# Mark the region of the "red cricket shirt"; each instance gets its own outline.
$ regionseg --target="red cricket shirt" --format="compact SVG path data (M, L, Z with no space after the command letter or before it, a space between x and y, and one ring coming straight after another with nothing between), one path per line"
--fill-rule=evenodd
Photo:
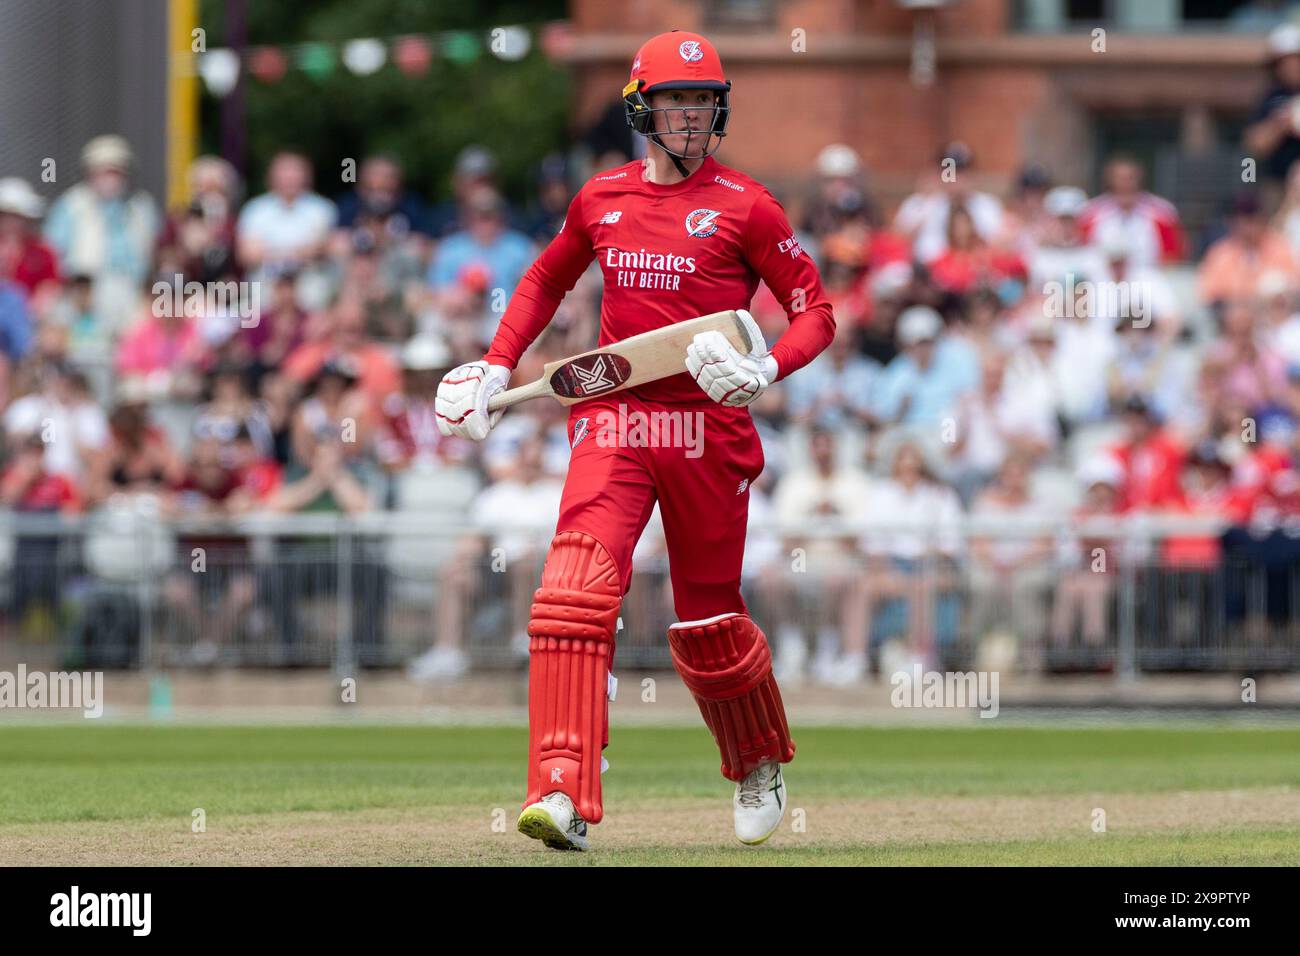
M834 337L834 317L813 261L796 240L782 207L763 185L709 157L690 177L679 183L661 186L643 178L643 162L635 161L593 177L575 196L561 231L535 261L516 288L486 357L489 363L512 367L550 321L563 295L571 289L594 258L604 274L599 346L711 312L747 308L761 280L767 284L786 311L791 325L772 348L782 378L811 361ZM683 374L635 388L639 396L650 401L697 402L704 394L683 369Z

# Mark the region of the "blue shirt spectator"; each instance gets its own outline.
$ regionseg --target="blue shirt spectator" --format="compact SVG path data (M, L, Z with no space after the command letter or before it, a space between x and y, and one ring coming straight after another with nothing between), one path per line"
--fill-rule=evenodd
M29 352L32 342L32 328L25 297L20 287L7 281L0 280L0 351L13 363L20 361Z
M428 283L436 292L444 291L456 283L465 268L476 264L488 270L490 288L503 290L508 297L535 257L534 247L526 235L507 227L504 204L497 193L485 189L475 194L468 203L466 228L451 235L440 244L429 266Z

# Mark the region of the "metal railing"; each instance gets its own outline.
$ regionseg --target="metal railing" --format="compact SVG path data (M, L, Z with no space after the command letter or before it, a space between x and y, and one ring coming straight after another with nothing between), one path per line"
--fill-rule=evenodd
M345 675L360 666L397 666L437 642L462 647L476 669L521 667L528 608L550 536L407 513L255 515L236 520L168 520L137 506L73 517L0 513L0 656L46 657L69 667L328 666ZM1213 520L1168 517L989 519L975 516L947 526L803 524L796 528L752 528L743 589L753 614L771 637L802 640L811 648L864 647L875 660L892 641L951 666L969 667L990 655L1035 671L1101 670L1123 677L1156 670L1297 670L1300 662L1300 527L1233 529ZM624 667L669 667L664 629L674 620L666 560L657 556L638 562L625 603L617 656ZM1034 560L1015 562L1017 549L1033 548Z

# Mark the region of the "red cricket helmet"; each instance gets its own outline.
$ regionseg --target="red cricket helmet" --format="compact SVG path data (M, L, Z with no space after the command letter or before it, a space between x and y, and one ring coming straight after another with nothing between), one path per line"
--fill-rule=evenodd
M713 45L704 37L693 33L675 30L652 37L640 48L633 62L629 81L623 90L626 120L632 129L648 137L675 159L690 158L688 152L678 153L666 147L654 129L653 114L698 109L690 107L651 108L644 95L661 90L713 90L719 94L713 109L713 120L705 136L718 139L710 145L706 139L705 157L715 151L726 131L730 111L729 100L730 81L726 80L719 55ZM688 151L693 133L689 133L686 146Z

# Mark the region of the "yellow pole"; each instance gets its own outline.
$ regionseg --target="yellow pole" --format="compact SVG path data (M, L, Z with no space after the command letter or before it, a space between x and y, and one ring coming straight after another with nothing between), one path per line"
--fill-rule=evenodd
M197 0L169 0L168 15L167 161L166 166L168 209L182 207L188 198L187 170L197 154L198 128L198 95L196 58L192 50L194 39L192 32L197 26Z

